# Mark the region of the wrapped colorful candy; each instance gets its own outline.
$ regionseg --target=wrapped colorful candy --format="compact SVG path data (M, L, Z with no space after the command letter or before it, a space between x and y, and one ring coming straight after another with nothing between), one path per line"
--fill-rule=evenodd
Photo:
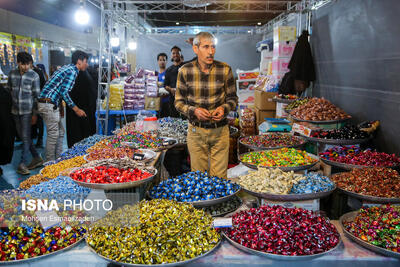
M111 148L95 149L91 151L88 155L86 159L90 161L95 160L111 158L125 158L123 157L133 158L133 156L135 152L135 150L127 147L120 147L116 148Z
M298 146L304 144L305 142L302 138L287 134L279 134L274 133L270 134L253 136L249 136L243 137L240 140L243 144L257 147L262 148L270 148L289 147Z
M114 148L122 146L124 142L129 142L132 147L140 149L141 148L145 148L152 149L161 147L164 141L160 138L156 136L158 135L150 132L143 132L133 131L128 134L115 136L111 139L111 143Z
M290 193L293 194L305 194L322 192L326 192L334 189L335 185L329 178L318 173L317 173L312 172L305 174L301 180L297 183L293 184L293 186L291 189Z
M259 208L239 212L232 216L233 227L224 231L228 237L239 244L248 248L267 253L281 255L294 256L313 255L322 253L330 250L336 247L340 240L339 234L334 225L330 223L328 219L317 215L310 211L299 208L287 208L278 206L263 206Z
M292 110L306 103L311 99L308 98L302 98L304 99L299 99L294 101L294 102L291 103L287 106L286 107L287 110Z
M389 154L382 152L378 152L370 150L361 151L358 147L353 146L343 147L339 146L328 149L324 152L320 153L320 157L329 160L347 164L366 166L389 167L394 166L400 164L400 158L393 154Z
M191 205L163 199L148 201L143 201L134 206L125 206L115 211L108 213L105 218L100 220L90 227L87 238L88 244L99 254L110 259L121 263L150 265L155 264L163 264L174 263L189 260L208 252L214 248L220 242L220 236L212 226L212 217L201 210L197 210Z
M87 183L106 184L124 183L142 180L150 177L154 174L148 173L150 172L145 172L139 169L121 169L113 167L100 166L92 168L85 168L77 170L71 173L70 177L74 180Z
M86 163L86 162L83 157L84 156L78 156L70 159L64 160L55 164L46 166L42 169L40 174L44 176L45 177L50 178L52 179L58 177L60 173L61 172L70 168L79 167L84 164Z
M183 120L180 118L165 117L167 118L162 118L158 120L160 127L158 131L160 136L164 137L168 137L177 139L179 143L186 143L186 139L188 126L188 122L187 120Z
M346 230L355 236L370 244L395 252L400 253L400 237L399 233L400 229L400 206L383 205L378 207L362 208L354 219L353 221L344 222L344 226Z
M399 173L395 170L388 168L375 167L371 168L354 169L350 172L344 172L336 174L332 176L332 180L336 183L338 187L348 191L364 195L371 196L389 198L400 198L400 177Z
M228 180L216 177L210 176L205 172L196 171L183 174L174 178L170 178L153 187L149 192L152 198L163 198L183 202L188 202L201 201L221 198L236 193L240 188L237 184L233 183Z
M323 129L315 131L312 133L311 137L323 139L348 140L361 139L364 139L369 138L369 134L367 132L360 130L361 129L356 126L352 125L347 125L339 129L325 130L323 130Z
M281 149L262 151L252 152L242 155L241 160L243 162L259 166L268 167L293 167L314 164L317 160L309 156L305 151L297 150L293 148L281 148Z

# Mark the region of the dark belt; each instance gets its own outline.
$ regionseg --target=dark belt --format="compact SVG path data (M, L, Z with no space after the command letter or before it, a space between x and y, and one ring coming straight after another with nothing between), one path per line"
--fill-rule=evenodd
M38 102L41 103L46 103L53 104L53 110L56 110L58 106L52 102L53 101L49 98L42 98L38 99Z
M222 120L218 122L213 123L209 122L203 122L191 121L190 123L194 126L207 129L216 128L222 127L228 124L227 120L225 119Z

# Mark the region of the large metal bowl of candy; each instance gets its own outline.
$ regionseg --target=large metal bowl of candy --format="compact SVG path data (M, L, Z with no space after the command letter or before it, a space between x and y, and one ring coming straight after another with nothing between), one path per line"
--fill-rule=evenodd
M149 190L148 196L153 199L168 199L178 201L178 202L189 203L196 207L202 207L214 205L228 200L234 197L241 190L240 186L228 180L208 175L207 172L201 172L197 171L195 172L191 172L162 181Z
M372 243L362 239L356 236L352 233L348 229L345 224L354 222L355 219L359 213L359 211L355 211L344 214L340 217L339 221L345 235L350 239L365 248L372 251L386 256L398 258L400 259L400 253L386 249L382 247L377 246ZM371 229L372 234L375 231ZM384 230L380 232L384 233ZM382 216L384 216L383 213Z
M289 134L273 133L269 133L269 134L253 136L246 136L239 139L239 143L244 146L252 150L272 150L281 148L286 147L295 148L299 148L303 146L306 142L303 138Z

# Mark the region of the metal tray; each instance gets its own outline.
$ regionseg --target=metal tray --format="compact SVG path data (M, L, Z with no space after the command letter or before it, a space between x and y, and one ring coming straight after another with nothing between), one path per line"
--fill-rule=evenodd
M223 213L213 215L211 214L209 214L213 217L222 217L237 210L238 208L242 206L243 202L241 198L236 196L234 197L237 198L239 200L239 204L233 209Z
M335 191L336 187L336 185L332 190L321 192L314 193L300 194L290 194L284 195L265 193L254 192L243 188L243 191L251 195L264 199L279 201L297 201L310 200L323 198L330 195L331 194Z
M373 138L371 137L363 139L349 139L345 140L333 139L327 139L311 137L303 136L306 139L311 142L321 143L325 144L340 145L348 145L359 144L367 142Z
M124 145L134 149L146 149L151 150L157 152L170 149L174 147L179 144L177 139L173 138L170 138L168 137L163 139L168 140L175 140L175 143L172 145L165 146L161 146L156 148L144 148L136 147L133 142L121 142L121 145Z
M333 248L325 252L320 253L311 255L297 256L291 256L283 255L268 253L248 248L238 243L231 239L223 232L222 231L223 236L228 240L228 242L237 248L243 251L253 254L270 258L276 260L287 260L291 261L308 260L323 256L333 251L338 248L341 244L340 234L339 236L339 241L337 245Z
M214 205L227 201L236 196L236 194L240 192L241 188L239 185L239 189L234 193L230 195L223 197L215 199L201 201L187 202L181 202L177 201L177 202L182 203L192 204L195 207L205 207ZM148 190L147 195L150 199L155 199L150 194Z
M347 237L358 244L367 249L380 254L391 257L400 258L400 253L395 252L376 246L364 241L361 239L355 236L351 233L347 231L347 230L344 226L344 221L353 221L356 216L357 216L358 212L359 211L355 211L344 214L340 217L339 221L345 235Z
M119 262L105 257L99 254L88 244L86 239L86 244L89 248L89 250L96 254L98 256L109 262L119 265L123 266L134 267L142 267L146 266L153 267L167 267L178 266L188 264L212 253L218 248L221 243L222 239L215 245L216 246L207 252L194 258L184 261L177 262L173 263L159 264L153 264L149 265L143 264L134 264Z
M290 114L289 113L290 118L291 118L296 121L305 122L316 124L331 124L343 122L348 120L351 119L351 118L352 117L343 119L335 120L319 121L315 121L299 119L295 117Z
M148 149L138 149L141 151L136 151L136 152L145 154L144 155L144 159L143 160L139 160L137 161L145 162L149 162L153 160L156 157L157 153L152 150ZM89 160L88 158L89 154L87 154L84 156L84 160L88 161L86 162L93 161L95 160Z
M360 169L361 168L369 168L376 167L378 166L373 166L357 165L342 163L325 159L324 158L320 158L323 162L329 165L347 170L351 170L356 168ZM400 166L398 163L397 165L391 166L380 166L378 167L383 167L390 168L394 169Z
M303 142L300 144L289 146L270 147L262 147L250 145L244 143L243 144L242 139L252 136L247 136L239 139L239 143L249 149L256 151L267 150L271 150L278 149L286 147L291 148L300 148L306 144L308 142L302 138L302 137L297 136L293 136L298 139ZM273 135L271 134L265 134L268 135ZM285 134L280 134L283 135Z
M294 99L285 99L273 97L275 98L271 99L275 102L280 103L284 103L289 104L299 99L300 98Z
M306 170L311 168L319 162L319 157L315 155L308 153L306 154L316 160L314 163L307 165L298 166L294 167L277 167L279 166L269 167L259 166L261 168L278 168L284 171L297 171ZM244 165L252 169L258 169L258 166L259 165L256 165L244 162L241 159L243 155L248 154L246 153L242 154L241 153L238 157L240 162ZM251 153L250 151L249 153Z
M386 204L387 203L400 203L400 198L391 198L379 197L364 195L346 190L338 187L337 189L338 191L343 193L354 198L367 201L369 202Z
M83 237L77 241L73 244L67 247L57 251L42 255L26 259L17 260L9 261L0 261L0 265L6 265L19 264L23 264L31 262L38 260L40 260L46 257L55 255L66 251L76 246L83 240L84 240L84 237Z
M147 178L142 180L124 183L104 184L93 183L89 183L78 181L75 180L71 178L74 182L81 186L93 189L110 190L115 190L131 188L137 187L141 185L149 182L152 181L157 174L157 169L151 168L152 169L153 169L153 175ZM150 168L151 167L146 167L146 168Z

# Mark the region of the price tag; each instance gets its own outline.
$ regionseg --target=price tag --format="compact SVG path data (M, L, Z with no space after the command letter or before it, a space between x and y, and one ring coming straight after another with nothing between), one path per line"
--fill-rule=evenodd
M39 210L35 212L35 213L42 227L45 231L48 229L61 223L61 219L55 211L43 211Z
M145 155L141 153L136 153L133 155L133 159L136 160L143 160L145 156Z
M214 228L227 228L232 227L232 218L230 217L228 218L214 218L213 224Z

